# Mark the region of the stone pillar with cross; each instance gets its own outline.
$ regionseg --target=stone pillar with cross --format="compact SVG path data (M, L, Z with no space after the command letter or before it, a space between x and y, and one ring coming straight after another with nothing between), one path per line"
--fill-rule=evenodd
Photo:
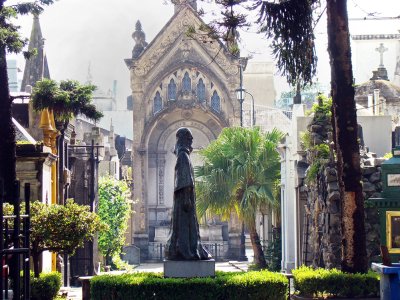
M385 48L383 43L380 43L380 46L377 48L375 50L380 53L380 63L379 68L384 68L383 59L383 53L389 50L387 49L389 48Z
M383 53L389 50L387 49L389 48L385 48L383 42L382 44L381 42L379 47L375 49L380 55L380 63L378 69L375 71L373 71L373 78L372 76L371 80L389 80L388 77L386 68L384 67L383 60Z

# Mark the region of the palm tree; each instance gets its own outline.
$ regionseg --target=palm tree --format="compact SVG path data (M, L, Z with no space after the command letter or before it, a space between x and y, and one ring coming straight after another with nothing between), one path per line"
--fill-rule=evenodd
M266 268L267 265L256 228L256 214L261 205L266 205L273 209L279 208L279 201L275 195L276 187L276 182L280 177L280 162L279 155L276 149L278 143L283 136L277 129L263 134L259 128L239 128L225 128L219 137L206 148L200 151L200 155L204 158L204 165L195 168L196 182L197 210L200 216L209 213L217 214L227 219L231 216L232 212L237 214L238 218L245 223L249 231L254 255L254 262L257 268Z

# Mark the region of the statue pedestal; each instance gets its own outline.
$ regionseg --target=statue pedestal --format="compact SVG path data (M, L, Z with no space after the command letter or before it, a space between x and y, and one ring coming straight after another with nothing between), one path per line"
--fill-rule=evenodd
M204 277L215 277L215 262L214 258L209 260L182 261L164 260L164 277L171 278L183 278Z

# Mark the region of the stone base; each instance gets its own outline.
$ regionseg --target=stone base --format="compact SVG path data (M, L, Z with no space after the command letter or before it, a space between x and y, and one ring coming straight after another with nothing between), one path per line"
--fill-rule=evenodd
M171 278L182 278L205 277L215 277L215 259L210 260L185 261L180 261L164 260L164 277Z

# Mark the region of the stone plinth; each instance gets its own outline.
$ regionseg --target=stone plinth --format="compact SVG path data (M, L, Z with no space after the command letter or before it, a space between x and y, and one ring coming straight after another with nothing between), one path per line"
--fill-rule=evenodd
M182 278L205 277L215 277L215 259L209 260L184 261L164 260L164 277L171 278Z

